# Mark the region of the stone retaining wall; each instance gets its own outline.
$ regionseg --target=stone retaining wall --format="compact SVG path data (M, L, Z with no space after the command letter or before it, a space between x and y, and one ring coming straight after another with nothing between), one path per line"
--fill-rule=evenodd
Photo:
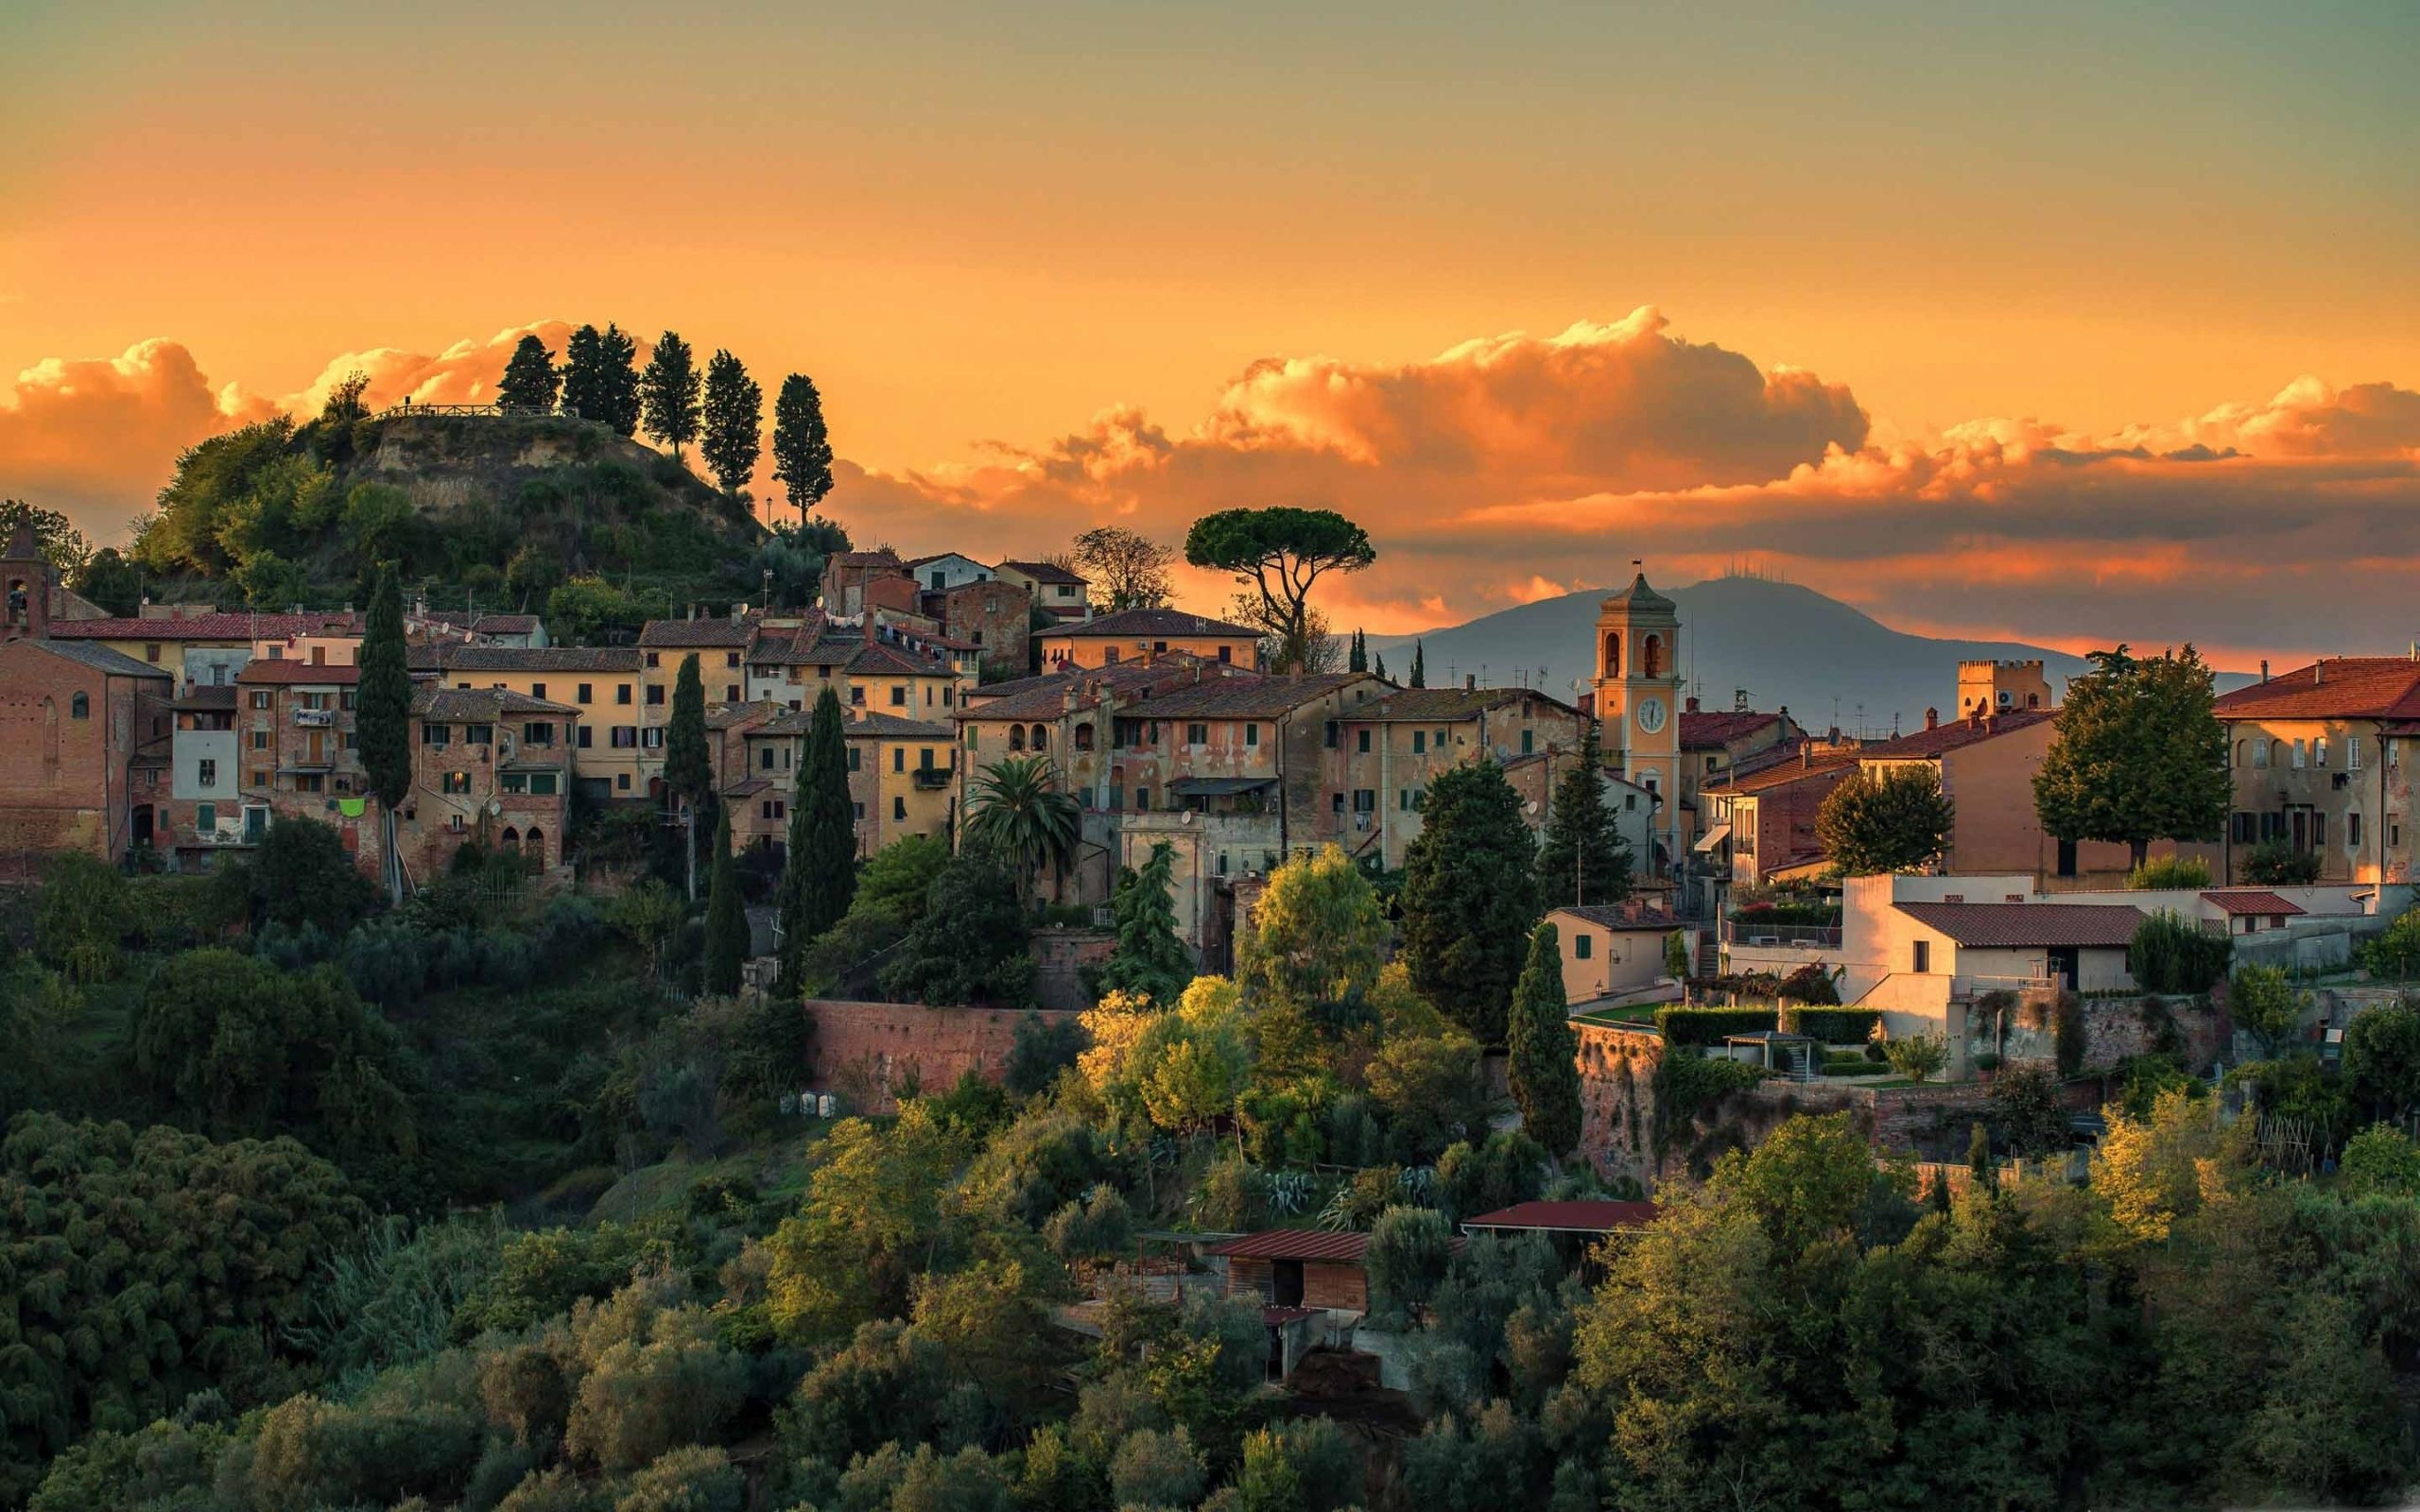
M808 1000L802 1005L815 1032L810 1091L838 1094L845 1113L881 1115L897 1111L896 1094L913 1085L927 1092L943 1092L970 1069L996 1083L1002 1078L1022 1013L1011 1009L947 1007L861 1002ZM1069 1012L1040 1010L1037 1017L1054 1022L1077 1017Z

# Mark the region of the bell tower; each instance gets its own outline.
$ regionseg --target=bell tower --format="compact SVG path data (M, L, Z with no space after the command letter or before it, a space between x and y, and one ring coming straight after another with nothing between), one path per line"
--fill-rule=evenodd
M48 564L43 557L29 523L21 521L0 555L0 639L41 638L46 637L51 580Z
M1602 601L1597 626L1595 708L1603 747L1618 760L1624 778L1664 796L1669 816L1676 816L1679 788L1679 696L1682 684L1678 662L1679 624L1676 604L1651 588L1635 561L1634 582Z

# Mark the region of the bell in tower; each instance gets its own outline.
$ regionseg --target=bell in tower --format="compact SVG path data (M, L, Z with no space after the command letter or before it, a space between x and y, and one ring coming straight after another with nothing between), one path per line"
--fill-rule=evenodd
M0 587L5 587L5 599L0 601L0 639L45 638L50 593L50 569L40 549L29 521L20 521L9 539L5 553L0 555Z

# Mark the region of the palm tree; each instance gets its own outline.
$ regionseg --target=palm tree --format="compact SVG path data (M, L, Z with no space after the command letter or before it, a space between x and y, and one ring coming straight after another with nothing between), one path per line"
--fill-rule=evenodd
M1007 758L983 769L968 803L968 838L1013 867L1029 893L1044 864L1050 866L1055 879L1075 851L1080 830L1080 813L1075 799L1056 786L1057 772L1046 756Z

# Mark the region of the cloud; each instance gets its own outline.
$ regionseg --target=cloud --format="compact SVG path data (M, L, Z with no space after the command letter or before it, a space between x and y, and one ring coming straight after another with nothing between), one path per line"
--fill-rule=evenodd
M334 387L356 371L370 379L364 400L375 410L409 398L416 404L492 404L511 352L525 335L538 335L561 364L572 326L563 320L544 320L504 329L485 340L459 340L435 355L382 347L343 353L330 360L308 387L280 401L285 411L300 416L316 415ZM637 360L644 362L651 348L642 342Z
M115 358L46 360L22 371L0 395L0 492L65 509L91 534L112 540L166 481L178 454L209 435L272 415L275 405L231 384L214 387L190 352L173 340L154 339L135 344Z

